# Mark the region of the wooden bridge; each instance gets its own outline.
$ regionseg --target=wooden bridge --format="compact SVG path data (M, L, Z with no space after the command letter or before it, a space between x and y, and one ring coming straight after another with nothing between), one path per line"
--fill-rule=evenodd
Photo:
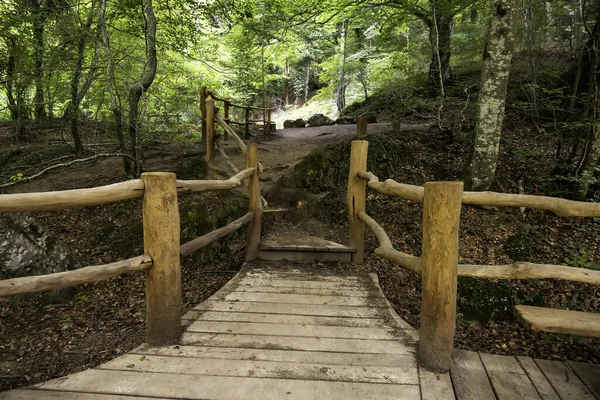
M484 354L453 349L456 309L457 275L503 279L548 278L600 284L600 272L571 267L523 263L501 266L458 265L458 228L462 204L541 208L565 216L600 217L600 205L538 196L464 192L460 182L431 182L422 187L406 185L389 180L382 182L366 169L368 141L353 141L348 185L349 245L274 247L260 242L265 200L260 195L257 145L247 146L237 137L246 156L246 168L225 181L179 181L172 173L146 173L139 179L102 187L55 192L0 195L0 212L28 212L94 205L142 197L144 232L144 255L120 262L47 275L0 280L0 297L57 289L111 278L128 272L146 271L146 344L129 353L97 367L54 380L0 394L0 399L368 399L600 399L600 368L592 364ZM180 258L213 242L247 225L246 263L239 274L211 298L181 317L181 281ZM423 276L422 321L418 331L397 316L381 292L376 275L358 272L346 264L327 267L312 262L296 264L288 259L352 260L356 264L363 263L365 227L372 229L380 244L374 254ZM224 227L181 245L177 193L239 188L245 182L248 188L249 213ZM366 187L378 192L423 203L423 257L397 252L382 227L365 212ZM517 312L532 329L600 337L599 314L518 306ZM212 133L208 135L208 146L213 147ZM226 128L226 120L213 116Z

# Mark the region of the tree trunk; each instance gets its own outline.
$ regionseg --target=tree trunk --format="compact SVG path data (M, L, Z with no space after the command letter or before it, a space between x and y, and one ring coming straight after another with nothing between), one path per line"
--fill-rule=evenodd
M289 88L290 70L289 59L286 58L286 61L284 73L284 95L283 97L285 102L284 109L288 107L289 101Z
M429 27L429 36L432 49L432 56L429 71L429 81L432 86L438 88L445 87L447 83L453 76L450 64L451 50L451 37L454 17L450 15L446 15L438 11L433 19L425 22Z
M308 63L306 67L306 73L304 89L304 103L305 105L308 101L309 90L310 76L311 61L308 61Z
M104 46L105 54L107 60L106 77L106 82L110 100L110 108L113 114L115 125L115 132L118 140L121 153L126 154L128 153L123 132L123 128L122 107L120 98L114 84L115 79L114 68L114 61L110 46L109 37L106 30L105 16L106 10L107 0L101 0L100 5L98 21L98 26L100 38ZM123 156L124 173L128 176L132 175L130 160Z
M85 48L87 40L93 20L95 5L95 1L92 1L84 28L79 39L73 75L71 82L71 102L67 110L67 116L69 119L71 127L71 134L76 151L79 152L83 151L83 144L80 136L78 132L78 127L77 123L79 111L79 87L81 79L84 59L85 57Z
M338 70L336 92L336 105L338 110L338 114L341 115L344 107L345 107L345 91L346 87L345 76L346 48L346 41L348 25L348 20L347 18L343 20L341 28L340 51L340 60Z
M156 18L154 13L152 0L143 0L143 10L146 20L146 66L139 81L135 82L130 88L129 93L129 131L131 150L131 154L134 159L138 159L138 124L139 102L142 95L151 85L156 74L157 68L156 37ZM136 162L131 169L138 176L141 172L139 166L141 162Z
M487 190L494 181L498 158L499 146L504 115L506 95L515 39L513 31L512 17L515 9L515 0L494 0L492 20L483 57L483 66L479 99L476 131L473 152L470 164L467 183L472 190Z
M34 63L35 85L35 101L34 114L35 118L39 123L45 116L44 92L43 87L43 73L44 41L45 19L44 10L41 9L39 0L32 0L32 5L34 16L33 27L34 49Z

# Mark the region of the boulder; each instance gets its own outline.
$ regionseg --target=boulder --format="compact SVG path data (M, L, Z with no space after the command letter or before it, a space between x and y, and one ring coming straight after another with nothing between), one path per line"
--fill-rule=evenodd
M302 128L306 126L306 121L305 121L302 119L296 119L294 122L294 127L298 128Z
M341 117L335 120L335 122L336 125L342 125L351 124L355 124L356 122L355 118L347 117Z
M25 214L8 214L0 216L0 276L4 279L36 275L43 275L77 269L83 266L82 262L67 248L52 236L29 215ZM45 297L49 300L67 301L73 292L72 287L48 293Z
M307 122L312 127L324 126L329 125L333 125L334 121L328 117L322 114L315 114L309 118Z
M285 120L283 123L283 128L286 129L294 128L295 126L295 121L293 120Z

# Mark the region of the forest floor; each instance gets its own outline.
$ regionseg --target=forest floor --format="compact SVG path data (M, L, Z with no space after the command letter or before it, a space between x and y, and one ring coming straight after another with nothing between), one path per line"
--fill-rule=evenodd
M113 358L140 344L144 338L144 303L143 274L130 274L104 282L78 287L72 300L61 304L48 304L17 299L0 302L0 391L42 381L85 369ZM460 284L456 345L466 349L502 354L527 355L542 358L600 362L600 340L531 332L515 320L512 311L513 304L531 304L600 312L600 295L594 286L557 281L516 281L462 280ZM484 210L465 207L461 223L460 262L502 264L510 262L505 250L506 239L520 233L526 234L534 262L562 263L565 257L585 251L592 257L600 257L600 223L591 219L563 219L544 212L527 211L523 217L518 209ZM97 264L142 254L140 202L133 200L110 205L37 214L38 219L48 230L79 255L84 264ZM468 139L459 136L451 144L445 136L418 122L401 126L399 130L388 135L399 152L397 173L390 177L404 183L420 184L433 179L456 179L463 167L468 149ZM259 158L267 170L261 178L265 187L271 187L311 152L342 142L354 135L355 125L281 130L269 140L259 140ZM551 151L540 146L534 135L515 130L504 137L496 191L518 192L518 178L525 177L526 194L553 194L545 180ZM226 246L182 262L184 311L212 295L237 272L242 263L243 245L232 240ZM414 326L418 326L420 311L420 277L386 263L371 254L376 245L374 237L367 233L367 256L363 268L378 272L385 293L400 316ZM95 186L123 180L120 158L110 158L87 162L51 172L33 181L15 186L13 192L56 190ZM419 255L421 207L405 201L369 194L367 211L384 226L397 249ZM56 132L48 132L44 139L19 147L32 150L17 152L10 141L5 152L0 154L1 178L5 181L9 176L68 153L68 146L47 144ZM200 156L200 146L197 142L152 143L145 148L148 170L176 171L182 163ZM347 230L344 201L345 189L343 185L329 194L324 206L312 218L338 233ZM183 195L179 204L182 218L198 209L199 200L208 214L222 200L216 194ZM230 140L224 147L234 163L242 167L243 159ZM370 133L389 131L389 124L369 125ZM102 152L114 151L110 144Z

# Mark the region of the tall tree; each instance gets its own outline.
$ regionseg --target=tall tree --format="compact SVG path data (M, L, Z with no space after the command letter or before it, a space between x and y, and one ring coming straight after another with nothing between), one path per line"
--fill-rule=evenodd
M348 19L344 18L342 22L340 36L340 58L339 62L337 79L336 90L336 103L338 114L342 115L341 114L345 105L346 78L345 77L346 49L346 44L348 25Z
M31 0L33 19L32 18L33 26L35 68L34 72L35 76L35 108L34 113L36 120L40 120L45 117L45 109L43 83L43 74L44 48L44 35L46 16L45 17L46 10L42 6L40 0Z
M145 22L146 61L143 71L139 80L132 85L129 90L129 131L131 151L132 157L137 160L131 168L135 175L139 175L141 171L140 167L141 163L141 153L138 148L139 110L139 103L142 95L149 89L153 82L157 71L157 58L156 37L157 25L152 0L142 0Z
M492 0L492 17L483 57L483 66L478 103L477 123L473 150L468 173L467 186L474 190L487 190L494 181L505 109L506 95L515 40L513 29L513 15L515 11L515 0Z

